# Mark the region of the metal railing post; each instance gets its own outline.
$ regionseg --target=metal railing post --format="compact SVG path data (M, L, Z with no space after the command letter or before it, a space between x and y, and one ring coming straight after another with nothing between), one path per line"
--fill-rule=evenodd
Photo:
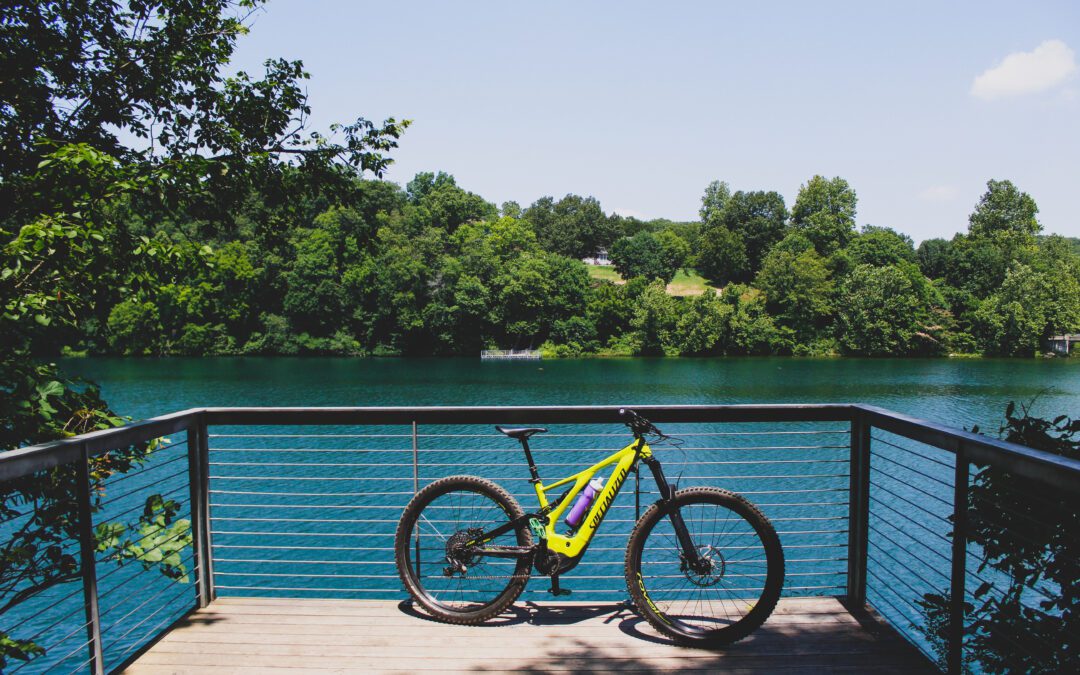
M953 531L951 581L947 657L946 664L948 673L961 673L963 664L963 641L965 629L965 611L964 607L966 571L967 529L967 512L969 469L964 443L960 443L957 448L955 457Z
M208 528L206 489L202 468L202 456L200 439L205 432L205 427L200 424L200 416L196 415L187 429L187 447L188 451L192 538L196 568L195 580L198 608L208 607L212 596L211 587L212 582L206 575L209 565L210 552L205 534Z
M204 414L198 413L193 424L188 430L195 429L199 498L200 504L199 509L200 513L198 531L199 536L200 572L203 593L200 597L200 603L210 604L216 597L213 570L213 556L211 526L209 476L209 449L207 423Z
M89 452L85 442L81 447L81 458L76 462L77 472L77 495L78 527L80 551L80 568L83 580L84 601L87 624L87 633L90 651L90 671L96 675L102 675L104 671L102 640L97 587L96 564L96 545L94 533L90 483Z
M851 421L851 447L849 467L849 491L847 600L855 606L863 606L866 602L868 545L869 528L868 524L869 512L871 428L863 412L855 411Z

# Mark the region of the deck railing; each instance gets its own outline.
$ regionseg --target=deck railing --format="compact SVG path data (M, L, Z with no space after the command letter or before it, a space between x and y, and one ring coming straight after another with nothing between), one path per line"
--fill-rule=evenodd
M629 441L615 407L420 408L211 408L186 411L116 429L0 454L3 515L0 519L0 603L7 607L0 628L10 639L31 641L45 651L28 662L10 661L8 671L108 672L121 669L193 609L207 605L216 595L381 598L403 597L393 562L393 533L402 508L416 489L441 476L474 472L502 483L527 507L534 498L517 444L491 430L493 424L547 424L551 432L532 441L541 476L551 479L572 473ZM961 671L972 603L986 593L1002 592L1008 581L981 564L989 555L968 539L969 487L978 467L994 466L1049 490L1080 495L1080 462L867 406L839 405L641 406L636 408L684 444L656 450L670 479L682 485L719 485L745 494L769 516L779 530L787 559L786 595L842 595L855 606L869 605L948 672ZM582 565L563 580L578 599L615 600L625 597L621 555L637 514L656 498L647 472L618 500ZM1061 590L1034 583L1028 600L1033 605ZM1017 638L1017 649L1061 648ZM943 597L942 614L928 611L927 597ZM527 591L543 595L547 585L536 577ZM42 513L61 520L59 526L42 521ZM22 551L34 542L36 555Z

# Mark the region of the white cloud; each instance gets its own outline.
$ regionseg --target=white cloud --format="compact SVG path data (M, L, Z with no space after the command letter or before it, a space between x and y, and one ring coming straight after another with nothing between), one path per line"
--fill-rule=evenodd
M932 186L925 189L919 193L919 198L924 201L933 202L946 202L952 200L957 194L957 189L950 185L941 185L937 186Z
M1036 93L1048 90L1067 80L1078 68L1073 50L1060 40L1046 40L1030 52L1014 52L1005 57L1001 63L977 76L972 84L971 95L986 100Z

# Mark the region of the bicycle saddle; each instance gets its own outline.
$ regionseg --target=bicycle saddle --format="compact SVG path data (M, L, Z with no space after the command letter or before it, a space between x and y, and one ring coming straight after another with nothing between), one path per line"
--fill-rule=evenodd
M495 426L496 430L512 438L519 440L525 440L537 433L544 433L548 430L545 428L506 428L499 426Z

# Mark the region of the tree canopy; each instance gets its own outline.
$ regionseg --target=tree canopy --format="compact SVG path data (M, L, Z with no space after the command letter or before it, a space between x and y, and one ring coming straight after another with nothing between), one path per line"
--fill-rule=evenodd
M828 255L847 244L854 237L857 199L855 192L844 178L836 177L830 179L817 175L801 186L791 213L791 222L793 227L804 233L822 255Z

